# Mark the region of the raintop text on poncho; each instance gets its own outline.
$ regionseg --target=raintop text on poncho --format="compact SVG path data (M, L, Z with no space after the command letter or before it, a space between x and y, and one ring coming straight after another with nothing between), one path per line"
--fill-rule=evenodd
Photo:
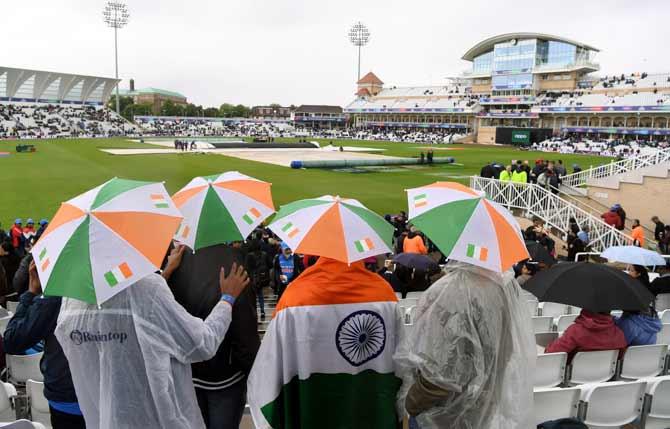
M535 365L536 351L531 322L520 294L520 289L510 272L503 275L464 263L452 262L447 265L445 275L424 292L418 304L415 321L411 333L402 340L394 358L403 377L403 384L398 397L398 410L418 413L417 419L421 429L511 429L532 427L533 397L532 376Z
M163 278L156 274L150 274L104 303L102 308L69 298L63 300L55 334L69 362L79 403L88 429L147 428L205 428L192 383L191 363L211 359L223 340L231 320L232 309L228 303L219 302L204 321L187 313L185 309L177 303Z

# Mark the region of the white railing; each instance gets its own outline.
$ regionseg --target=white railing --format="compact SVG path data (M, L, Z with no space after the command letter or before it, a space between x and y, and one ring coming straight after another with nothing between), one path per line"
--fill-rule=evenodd
M647 155L642 155L584 170L580 172L567 175L562 177L562 184L573 187L577 187L584 184L590 179L596 179L608 177L619 174L634 171L644 167L654 166L666 162L670 162L670 147Z
M566 237L570 227L569 222L570 218L574 218L583 230L588 231L590 250L595 251L603 251L609 247L619 245L627 245L633 242L631 237L606 224L599 218L559 197L543 187L534 184L514 183L473 176L470 179L470 187L475 190L481 191L490 199L510 209L521 209L531 216L536 216L543 220L546 224L560 231Z

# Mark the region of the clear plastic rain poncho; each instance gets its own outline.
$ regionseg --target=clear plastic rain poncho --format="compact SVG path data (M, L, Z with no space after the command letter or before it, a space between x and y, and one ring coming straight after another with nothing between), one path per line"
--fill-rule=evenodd
M219 302L205 321L190 315L176 302L162 277L153 273L116 295L100 307L64 297L55 334L69 362L79 403L88 429L155 428L205 428L196 399L191 376L191 363L209 359L214 355L223 339L230 323L232 310L228 303Z
M445 269L445 275L423 293L417 307L415 322L401 343L394 357L403 380L403 385L398 396L399 413L407 413L406 408L415 415L421 429L525 429L533 427L533 372L535 367L536 349L530 318L520 294L520 288L511 273L499 274L469 264L450 262Z

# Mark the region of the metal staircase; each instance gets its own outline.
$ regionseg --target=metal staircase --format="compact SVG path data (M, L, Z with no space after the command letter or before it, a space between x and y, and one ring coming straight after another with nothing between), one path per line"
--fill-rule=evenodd
M574 218L583 230L588 231L589 239L589 245L592 251L601 252L611 246L632 244L633 239L627 235L606 224L599 218L544 188L535 184L515 183L473 176L470 179L470 187L475 190L483 192L488 198L510 209L522 209L527 216L536 216L545 221L547 225L557 229L566 237L569 229L569 218Z
M578 188L579 186L587 184L588 181L594 179L600 179L624 173L632 172L642 168L670 162L670 147L651 154L634 157L588 169L580 172L567 175L562 177L562 185L571 188Z

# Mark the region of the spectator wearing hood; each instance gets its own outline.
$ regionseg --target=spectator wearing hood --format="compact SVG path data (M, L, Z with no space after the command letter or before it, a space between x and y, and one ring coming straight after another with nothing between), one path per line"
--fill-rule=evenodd
M616 212L620 219L620 222L618 226L616 226L616 229L623 231L625 227L626 216L626 212L625 211L621 205L617 203L613 206L616 210Z
M619 215L617 213L617 209L614 205L610 210L602 214L601 217L605 223L615 228L619 228L618 227L621 223L621 219Z
M615 349L620 350L627 346L626 338L623 331L616 325L612 316L608 313L599 313L593 312L583 309L572 325L567 328L562 335L546 347L545 353L550 353L565 352L569 354L570 360L577 352L588 351L611 350Z
M279 297L281 297L285 289L304 269L301 258L297 255L293 253L289 246L285 242L281 242L281 252L275 257L273 265L274 267L275 284L277 285L277 293Z
M641 312L624 312L622 316L615 318L615 324L623 331L628 346L651 345L656 344L658 332L662 330L662 322L654 311L649 311Z

